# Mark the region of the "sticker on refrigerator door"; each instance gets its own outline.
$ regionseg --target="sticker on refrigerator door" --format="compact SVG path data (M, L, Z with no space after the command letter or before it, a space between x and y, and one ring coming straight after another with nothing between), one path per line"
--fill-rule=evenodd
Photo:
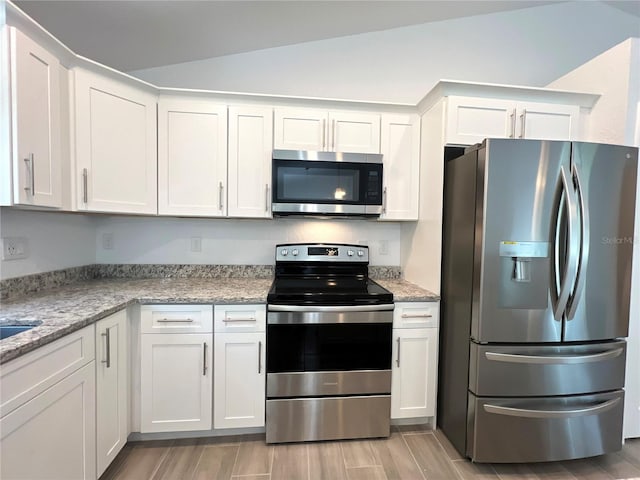
M501 241L500 244L499 255L502 257L515 257L538 258L549 258L549 242L515 241Z

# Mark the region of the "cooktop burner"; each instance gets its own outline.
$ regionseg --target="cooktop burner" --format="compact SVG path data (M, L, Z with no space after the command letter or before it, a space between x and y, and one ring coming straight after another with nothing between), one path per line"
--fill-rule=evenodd
M393 294L367 277L368 259L368 247L360 245L338 244L283 244L276 247L276 271L275 278L267 298L268 304L287 305L373 305L393 303Z

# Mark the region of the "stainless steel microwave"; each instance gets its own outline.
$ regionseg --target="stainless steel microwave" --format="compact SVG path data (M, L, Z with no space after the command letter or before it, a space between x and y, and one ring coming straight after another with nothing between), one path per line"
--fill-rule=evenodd
M383 167L381 154L374 154L281 150L274 150L272 168L272 211L274 215L319 215L342 216L379 216L382 210L383 194Z

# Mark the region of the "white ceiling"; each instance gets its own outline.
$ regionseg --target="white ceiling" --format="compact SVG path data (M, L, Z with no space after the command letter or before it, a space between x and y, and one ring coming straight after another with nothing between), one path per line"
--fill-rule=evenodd
M63 1L55 0L39 1L25 0L14 3L77 53L122 71L129 71L323 39L389 29L398 27L539 6L559 1L526 1L522 0L482 1L307 1L174 1L123 1L85 0ZM640 17L640 1L605 2Z

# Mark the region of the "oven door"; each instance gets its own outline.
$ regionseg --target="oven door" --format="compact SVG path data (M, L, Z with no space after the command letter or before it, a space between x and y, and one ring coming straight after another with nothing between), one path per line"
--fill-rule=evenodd
M380 215L382 208L382 163L338 161L285 160L274 158L272 168L272 211L276 214L326 214L349 215Z
M367 310L344 312L292 312L268 311L267 330L267 397L272 398L335 395L390 393L391 380L392 310L374 311Z

